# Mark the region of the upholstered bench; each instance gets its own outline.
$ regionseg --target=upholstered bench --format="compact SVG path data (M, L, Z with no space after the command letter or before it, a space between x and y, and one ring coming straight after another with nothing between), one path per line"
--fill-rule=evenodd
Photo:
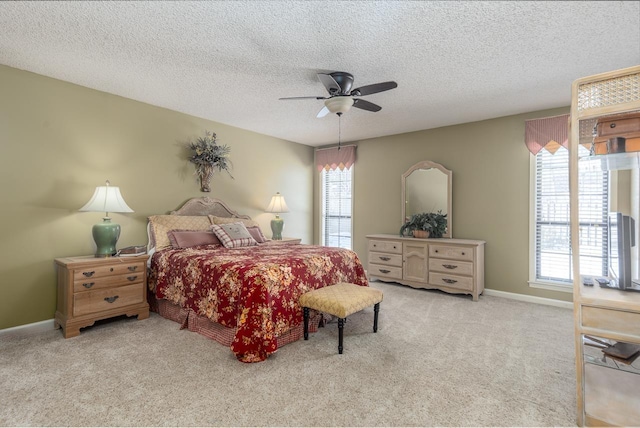
M312 309L338 317L339 341L338 350L341 355L343 352L343 329L346 318L350 315L373 305L374 307L374 318L373 331L377 333L377 325L380 302L384 299L382 291L368 287L347 283L339 283L334 285L310 291L301 296L299 302L303 308L304 320L304 339L308 341L308 333L309 311Z

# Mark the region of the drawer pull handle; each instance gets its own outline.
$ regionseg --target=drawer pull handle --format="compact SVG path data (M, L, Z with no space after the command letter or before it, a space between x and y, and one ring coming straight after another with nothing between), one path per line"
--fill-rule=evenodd
M136 271L138 266L130 266L129 265L128 270L134 272L132 271Z
M451 279L445 278L443 278L443 280L444 282L449 284L453 284L459 281Z
M438 253L439 251L437 249L433 252Z
M126 278L130 281L133 281L137 279L137 275L133 276L129 276Z
M457 265L443 264L442 266L447 269L456 269L458 266Z
M460 253L464 256L465 254L465 252Z
M379 257L381 261L382 260L385 261L389 261L390 259L390 257L381 257L383 256Z
M88 289L91 288L95 283L93 282L89 282L91 283L85 283L81 284L86 288Z
M92 277L95 273L95 271L89 271L87 272L83 272L83 275L86 277Z
M109 303L113 303L120 297L117 295L110 297L106 297L103 299Z
M380 272L383 273L387 274L390 273L390 270L383 269L379 269Z

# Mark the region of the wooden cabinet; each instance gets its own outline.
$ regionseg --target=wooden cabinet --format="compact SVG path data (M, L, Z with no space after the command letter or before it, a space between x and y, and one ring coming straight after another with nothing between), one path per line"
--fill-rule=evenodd
M581 257L579 243L588 238L581 235L580 226L579 165L585 161L589 167L597 167L611 171L624 170L639 183L640 146L631 145L640 143L633 122L628 126L619 122L620 118L637 117L620 114L640 112L640 66L625 69L575 80L572 89L570 153L571 235L573 259L574 293L574 315L577 388L577 422L579 426L637 426L640 422L640 356L622 361L607 355L594 339L602 343L640 345L640 293L603 287L596 283L590 286L584 285L581 275ZM592 150L592 155L580 159L578 153L579 145L604 144L610 138L627 140L626 150L596 150ZM638 189L632 187L628 209L638 225L640 209ZM635 266L633 278L637 278L639 261L637 251L632 253L632 262Z
M418 288L435 289L458 294L470 294L475 302L484 289L484 241L445 238L437 239L420 239L381 234L367 236L368 242L368 275L383 281L390 281Z
M55 328L61 327L65 338L79 335L81 328L93 325L98 320L121 315L133 316L137 315L139 319L149 318L149 308L146 298L146 263L148 256L123 257L97 258L91 256L60 258L55 260L57 268L57 310L55 314Z

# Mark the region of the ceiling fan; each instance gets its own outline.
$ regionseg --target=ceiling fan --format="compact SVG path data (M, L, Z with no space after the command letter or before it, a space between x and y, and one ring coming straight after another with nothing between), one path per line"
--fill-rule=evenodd
M360 97L386 91L397 87L397 83L393 81L382 82L376 84L366 85L358 88L352 89L354 78L352 74L345 72L334 72L330 73L318 73L317 76L328 92L329 96L286 97L279 100L306 99L312 99L325 100L325 105L322 110L318 113L317 118L325 117L329 113L335 113L339 116L353 107L373 112L381 111L381 107L375 104L358 97Z

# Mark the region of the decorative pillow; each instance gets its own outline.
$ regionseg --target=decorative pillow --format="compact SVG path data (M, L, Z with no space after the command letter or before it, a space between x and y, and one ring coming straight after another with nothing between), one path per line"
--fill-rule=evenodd
M235 223L225 224L219 225L215 224L210 226L211 229L220 240L222 244L225 248L234 248L257 245L256 240L251 235L243 223L239 222Z
M263 243L267 241L268 240L264 235L259 226L248 226L250 227L246 227L248 231L251 235L256 241L258 243Z
M148 217L152 239L155 244L156 251L171 246L168 236L168 232L172 230L210 230L211 222L207 216L190 216L168 215L156 215Z
M172 230L168 232L169 240L173 248L185 248L200 245L210 245L214 244L221 245L220 241L212 231L202 231L198 230L194 231L190 230Z
M220 217L212 215L209 215L209 219L212 224L219 224L217 225L235 223L242 222L246 227L259 226L258 222L250 219L235 218L227 217Z

